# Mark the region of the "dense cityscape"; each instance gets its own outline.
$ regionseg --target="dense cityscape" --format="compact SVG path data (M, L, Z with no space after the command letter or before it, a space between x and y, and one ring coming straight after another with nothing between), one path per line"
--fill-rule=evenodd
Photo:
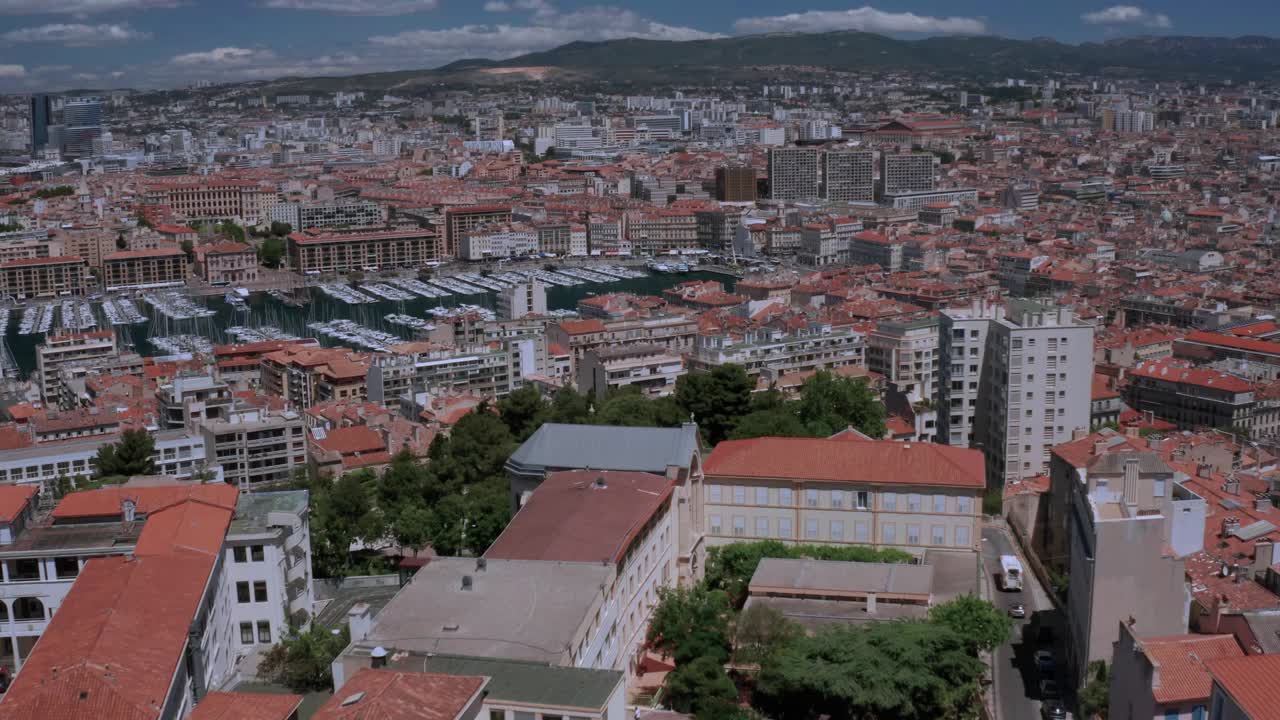
M1066 720L1277 720L1280 712L1280 397L1280 60L1274 39L1164 37L1170 15L1126 5L1080 14L1085 27L1148 28L1158 35L1076 45L994 38L978 20L911 16L946 37L902 41L873 8L742 19L737 37L666 26L670 38L625 30L558 47L568 36L483 61L462 52L437 70L359 66L222 76L211 71L237 47L174 57L176 73L115 90L102 74L54 87L23 65L1 64L0 197L0 717L126 720L750 720ZM531 11L548 24L571 16L543 2L496 2L485 12ZM39 30L67 39L89 25L61 24L0 34L24 44ZM826 28L796 24L814 14L864 23ZM957 65L964 41L1000 49Z

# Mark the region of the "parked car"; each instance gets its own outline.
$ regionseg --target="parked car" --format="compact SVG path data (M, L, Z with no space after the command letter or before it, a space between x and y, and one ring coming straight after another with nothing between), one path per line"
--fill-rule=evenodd
M1026 617L1026 611L1024 605L1020 603L1015 603L1010 606L1008 612L1010 617L1014 618L1021 619Z
M1035 652L1034 657L1037 669L1042 673L1052 673L1056 667L1056 660L1051 650L1042 649Z
M1042 720L1066 720L1067 716L1067 711L1060 701L1051 700L1043 703L1041 707L1041 714Z
M1039 685L1040 695L1042 699L1057 699L1061 697L1060 690L1058 685L1055 680L1046 678L1039 681Z

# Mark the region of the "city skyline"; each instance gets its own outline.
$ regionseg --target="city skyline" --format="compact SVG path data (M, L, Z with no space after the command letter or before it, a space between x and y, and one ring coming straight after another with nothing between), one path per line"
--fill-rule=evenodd
M0 33L0 92L125 87L144 88L179 87L199 81L267 80L285 76L347 75L374 71L433 68L463 58L504 59L581 40L594 41L634 37L663 40L694 40L778 32L817 32L847 28L905 38L980 34L1025 39L1044 36L1075 44L1138 35L1240 36L1280 19L1280 8L1252 7L1250 17L1215 11L1180 0L1135 4L1081 3L1058 7L1035 7L990 0L945 3L935 0L867 5L815 1L787 9L755 0L725 6L707 2L693 6L662 0L642 6L556 0L498 0L464 5L446 0L238 0L234 3L178 2L171 0L60 0L50 3L2 0L0 12L8 29Z

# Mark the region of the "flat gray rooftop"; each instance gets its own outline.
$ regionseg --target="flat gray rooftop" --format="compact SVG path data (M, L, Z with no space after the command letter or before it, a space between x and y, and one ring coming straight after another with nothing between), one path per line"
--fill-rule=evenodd
M905 595L929 596L932 592L934 570L932 566L897 563L880 563L828 561L808 559L764 558L759 564L749 584L750 593L755 594L770 590L803 594L824 595L830 593L881 593Z

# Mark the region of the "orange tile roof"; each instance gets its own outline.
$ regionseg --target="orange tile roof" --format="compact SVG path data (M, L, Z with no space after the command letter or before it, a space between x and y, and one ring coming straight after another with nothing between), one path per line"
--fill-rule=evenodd
M707 476L770 478L823 481L956 487L979 489L985 487L984 459L979 451L918 442L872 441L860 442L824 439L768 437L746 440L734 440L721 442L706 459L704 471Z
M1188 334L1184 339L1185 341L1207 345L1224 347L1258 353L1275 355L1280 354L1280 343L1246 337L1241 337L1204 331L1197 331Z
M604 332L606 327L602 320L595 319L586 319L588 320L564 321L559 324L562 330L570 335L577 335Z
M37 485L2 485L0 489L0 522L13 523L28 504L37 491Z
M215 691L207 694L186 720L289 720L302 701L302 696L289 694L240 693Z
M454 720L477 701L482 689L487 683L487 678L475 676L462 676L420 672L401 672L386 670L361 669L312 716L312 720ZM344 702L358 693L364 693L362 698L345 706Z
M1244 654L1233 635L1181 635L1169 637L1140 638L1139 643L1146 655L1158 671L1158 683L1153 688L1153 695L1158 703L1175 703L1205 700L1211 695L1212 679L1205 665L1206 661L1222 658L1238 657Z
M383 451L387 449L382 437L378 432L366 426L354 426L333 429L327 432L325 438L313 440L314 444L325 450L345 455Z
M64 497L53 511L52 516L56 519L114 516L121 512L121 501L131 498L136 504L136 511L140 514L149 514L184 501L191 499L234 510L239 493L235 487L222 484L203 484L199 485L132 486L111 487L72 493Z
M1252 720L1280 720L1280 683L1275 682L1280 675L1280 655L1254 655L1244 657L1213 660L1206 664L1214 680Z

